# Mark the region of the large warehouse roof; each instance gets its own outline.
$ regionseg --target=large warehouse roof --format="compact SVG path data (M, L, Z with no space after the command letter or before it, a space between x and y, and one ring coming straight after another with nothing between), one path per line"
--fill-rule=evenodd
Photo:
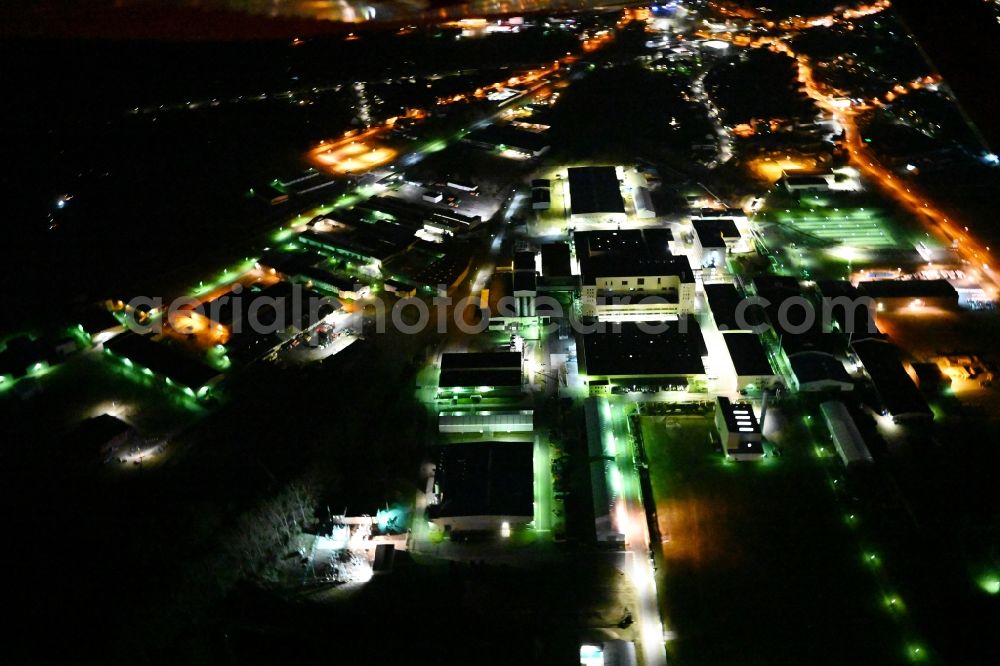
M625 213L625 208L615 167L611 166L593 166L568 168L571 209L573 215Z
M744 298L734 285L725 283L719 284L705 284L703 287L715 322L720 331L748 331L752 328L767 323L763 308L758 304L750 302L741 310L742 317L737 317L737 311Z
M904 368L899 358L898 349L890 343L875 339L854 341L852 348L858 356L871 379L882 402L889 413L895 419L914 417L927 417L933 415L926 401Z
M663 328L662 332L647 332L650 327L633 321L607 326L603 332L592 332L583 336L585 374L598 377L642 377L699 375L705 372L702 358L707 352L699 325L693 317L685 317L680 320L669 322L658 322L655 326Z
M740 240L740 233L734 221L730 219L694 219L692 224L702 247L726 247L726 241Z
M821 403L820 408L827 426L831 433L834 444L841 458L845 465L861 462L873 462L872 456L865 444L862 436L849 412L843 403L835 401Z
M474 442L458 444L450 444L437 447L434 457L437 467L435 478L441 492L441 503L427 507L429 518L464 516L533 516L533 442Z
M166 342L154 342L150 336L144 336L129 332L118 336L107 343L104 347L117 355L126 358L136 365L168 378L180 385L196 391L220 375L219 371L189 357Z
M684 255L671 255L669 245L673 238L670 229L635 229L631 230L577 232L574 236L574 244L584 283L595 284L596 278L609 277L656 276L676 275L684 283L693 282L693 275L688 258Z
M469 353L443 353L441 357L441 371L462 370L509 369L521 369L521 354L517 352L471 352Z
M770 364L768 356L757 335L753 333L734 332L723 335L731 359L737 375L742 377L757 376L767 376L775 374Z
M522 385L521 356L519 352L484 352L480 353L442 353L439 386L443 388L470 387L513 387Z
M445 433L498 432L533 432L533 410L519 410L515 411L448 412L439 413L439 431Z
M858 290L863 295L878 299L883 298L943 298L958 301L958 294L954 287L946 280L940 279L933 280L879 280L858 283Z

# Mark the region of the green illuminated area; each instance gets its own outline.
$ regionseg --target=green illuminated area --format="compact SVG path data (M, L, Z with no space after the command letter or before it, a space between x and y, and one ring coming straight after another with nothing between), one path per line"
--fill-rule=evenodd
M219 344L209 350L206 354L206 359L210 365L218 370L223 371L230 369L232 365L232 361L227 355L227 350L224 345Z
M853 271L866 266L914 266L922 260L915 250L918 242L934 248L938 245L909 215L875 192L855 193L830 192L819 195L791 196L778 187L768 195L764 205L754 219L770 260L772 272L810 279L844 279Z
M197 285L192 291L192 295L199 296L206 294L214 290L227 286L236 281L243 275L254 268L255 258L251 257L245 257L242 261L236 264L225 268L216 274L206 279L200 280Z
M1000 594L1000 574L992 573L987 573L980 576L977 582L981 590L990 595L993 596Z
M78 324L67 329L66 333L68 337L72 338L79 345L81 349L89 348L93 343L91 336L84 329L83 325Z
M873 249L898 247L898 243L892 223L882 211L866 207L851 208L833 205L827 200L811 197L803 197L798 208L787 208L768 211L767 218L782 224L789 225L801 232L815 238L860 248Z
M666 409L663 416L645 416L640 419L660 531L663 559L657 573L664 622L678 638L667 644L670 660L687 664L741 663L747 653L764 663L901 663L900 654L909 644L900 624L876 601L887 597L872 574L874 550L860 551L855 533L844 521L844 512L825 477L824 466L839 461L816 458L817 447L800 421L789 422L781 443L783 455L764 464L725 462L708 440L714 428L710 415L673 415ZM761 614L761 608L782 609L780 622ZM725 640L719 640L719 628L724 626Z

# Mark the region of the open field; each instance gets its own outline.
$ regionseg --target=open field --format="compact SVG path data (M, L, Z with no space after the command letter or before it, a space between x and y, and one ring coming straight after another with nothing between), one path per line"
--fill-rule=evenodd
M757 463L726 463L708 441L712 421L702 417L644 417L641 421L663 543L659 587L667 627L675 634L667 649L677 664L757 663L764 664L875 663L888 664L906 661L907 652L896 627L881 607L883 598L865 567L854 536L847 525L807 437L782 442L784 455Z

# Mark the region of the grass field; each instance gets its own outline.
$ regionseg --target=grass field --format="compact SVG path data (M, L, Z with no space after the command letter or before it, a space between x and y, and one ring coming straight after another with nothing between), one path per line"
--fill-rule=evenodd
M783 455L755 463L726 463L707 440L712 421L704 417L643 417L642 428L663 543L658 585L666 625L676 637L667 644L673 664L746 664L905 663L910 659L898 628L883 608L884 597L864 564L862 553L830 487L820 461L804 430L782 442Z

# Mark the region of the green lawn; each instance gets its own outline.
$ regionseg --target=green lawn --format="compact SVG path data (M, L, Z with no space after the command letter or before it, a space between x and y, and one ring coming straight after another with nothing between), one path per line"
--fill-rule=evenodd
M666 625L677 637L667 644L673 664L746 664L893 663L906 661L906 646L895 623L882 607L883 596L863 561L862 552L837 503L822 466L836 461L820 460L803 428L790 425L783 443L783 456L754 463L726 463L708 441L712 421L704 417L643 417L642 430L664 543L658 585Z

